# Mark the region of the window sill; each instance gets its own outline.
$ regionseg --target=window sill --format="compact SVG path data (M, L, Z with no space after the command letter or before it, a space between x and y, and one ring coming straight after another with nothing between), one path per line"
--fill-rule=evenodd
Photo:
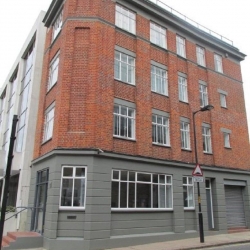
M85 211L85 207L59 207L59 210L62 211Z
M42 142L41 145L44 145L50 141L52 141L52 137Z
M227 110L229 108L222 106L220 107Z
M121 137L113 135L113 138L118 139L129 141L136 142L136 139L124 137Z
M52 90L52 88L53 90L57 83L57 80L56 83L51 86L49 90L48 89L46 95L48 95Z
M182 151L191 152L192 152L192 149L181 148Z
M136 37L136 33L133 33L120 27L116 25L116 30L120 31L126 34L133 36L135 38Z
M168 94L164 94L157 92L156 92L152 90L151 91L152 93L163 96L164 97L165 97L169 98Z
M165 51L166 52L168 52L168 49L161 46L150 41L150 44L155 47L159 49L161 49Z
M119 79L114 78L115 81L125 84L132 86L136 87L134 86L136 86L134 82L134 84L127 82L125 82Z
M183 60L187 61L187 58L181 55L177 54L177 57Z
M225 149L232 150L232 147L228 147L224 146Z
M195 209L195 207L184 207L184 211L194 211Z
M187 104L188 106L189 102L187 101L186 101L179 100L180 103Z
M111 212L158 212L167 211L172 212L173 210L173 208L111 208Z
M204 154L209 155L213 155L213 153L211 152L205 152L203 151Z
M152 143L152 145L161 147L170 148L172 147L170 145L166 145L162 144Z
M207 67L199 64L197 62L198 67L202 68L203 69L207 69Z

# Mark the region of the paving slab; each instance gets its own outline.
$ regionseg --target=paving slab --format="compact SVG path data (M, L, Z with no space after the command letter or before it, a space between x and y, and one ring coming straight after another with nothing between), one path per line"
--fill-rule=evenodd
M138 245L134 246L119 248L111 249L114 250L189 250L205 248L216 246L231 245L229 244L243 243L250 242L250 231L246 232L240 233L227 234L223 234L210 236L205 236L205 243L200 243L200 238L191 238L172 241L161 242L142 245Z

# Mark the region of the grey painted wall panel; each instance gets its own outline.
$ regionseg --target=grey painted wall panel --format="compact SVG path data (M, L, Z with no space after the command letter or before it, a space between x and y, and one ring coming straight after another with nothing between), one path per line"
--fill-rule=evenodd
M194 211L186 211L184 212L185 216L185 231L193 230L197 230L197 213Z

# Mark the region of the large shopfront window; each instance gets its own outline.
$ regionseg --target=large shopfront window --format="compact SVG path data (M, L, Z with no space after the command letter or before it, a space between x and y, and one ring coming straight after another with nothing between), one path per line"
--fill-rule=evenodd
M114 210L115 208L122 209L173 209L172 186L172 176L170 175L147 173L137 172L122 170L113 170L112 175L112 197L111 206Z

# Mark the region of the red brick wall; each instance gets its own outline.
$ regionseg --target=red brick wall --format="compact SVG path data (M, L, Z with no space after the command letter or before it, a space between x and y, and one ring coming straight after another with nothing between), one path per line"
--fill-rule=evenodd
M111 151L119 153L194 163L194 148L192 118L192 112L200 109L199 98L199 80L206 80L208 87L209 101L215 108L210 112L196 114L196 121L199 161L203 164L245 169L249 167L249 145L246 116L241 77L240 65L229 58L223 58L223 67L225 75L214 72L214 53L206 48L206 58L207 70L196 65L196 44L186 39L187 60L176 57L176 34L170 28L167 32L167 51L150 43L150 22L144 17L137 14L137 34L140 38L115 28L109 24L95 20L66 20L60 34L51 46L51 39L52 27L48 30L46 43L41 92L34 158L36 158L56 148L100 148L105 151ZM114 98L119 98L136 103L136 141L113 138L113 110ZM110 23L115 24L115 3L108 0L103 1L97 0L67 0L64 7L64 21L68 16L83 17L99 17ZM115 44L136 53L136 85L134 86L114 80L114 52ZM151 130L152 108L170 113L170 139L171 147L165 147L152 145ZM150 60L158 62L168 67L168 97L151 92ZM53 137L50 141L42 144L44 113L46 108L55 100L55 119ZM180 116L189 118L191 123L191 151L181 150L180 131ZM57 84L47 93L48 70L50 61L60 49L59 77ZM202 148L201 122L211 123L213 155L204 154ZM179 102L178 93L178 71L187 74L188 88L188 104ZM232 149L224 149L222 128L232 129L231 138ZM218 89L228 92L227 101L227 109L221 108Z

